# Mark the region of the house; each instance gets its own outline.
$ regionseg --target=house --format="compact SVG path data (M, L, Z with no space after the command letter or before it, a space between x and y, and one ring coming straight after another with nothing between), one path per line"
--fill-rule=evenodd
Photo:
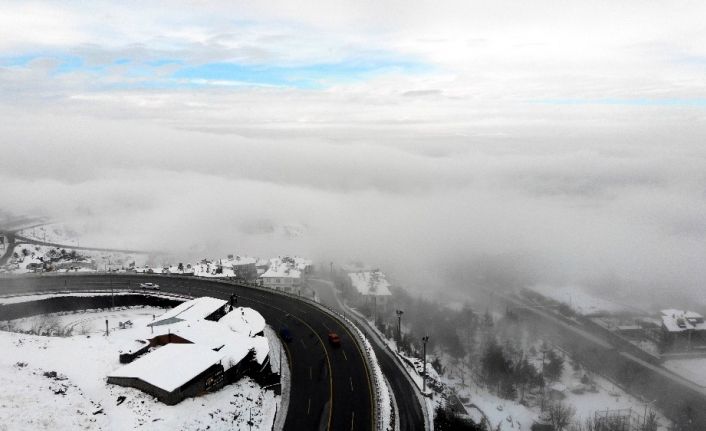
M214 377L222 376L224 371L220 354L206 347L193 344L168 344L141 358L115 371L108 376L108 383L137 388L156 397L165 404L172 405L176 404L185 398L195 396L210 391Z
M215 391L247 374L267 377L272 375L269 366L269 344L264 335L265 319L256 311L249 308L236 308L231 310L226 301L207 297L202 297L183 303L160 316L148 325L150 331L148 335L125 346L119 352L120 363L127 364L108 374L108 383L137 388L156 397L165 404L174 405L184 399Z
M224 265L229 265L233 270L237 279L248 281L252 281L257 280L258 276L257 259L249 257L229 255L227 261L224 261Z
M662 346L663 350L675 350L679 351L690 350L697 347L706 347L706 323L703 316L696 312L672 309L666 309L661 311Z
M392 294L389 289L390 285L384 273L378 270L362 271L348 273L348 279L347 281L357 295L359 305L363 305L373 307L373 314L382 311L388 311Z
M260 275L259 279L262 286L291 293L299 293L302 285L302 278L311 273L313 269L312 261L304 258L287 256L270 259L268 270Z
M259 277L261 285L265 287L277 290L281 290L290 293L295 293L300 291L301 285L301 272L298 270L293 268L286 264L280 262L272 263L268 270Z

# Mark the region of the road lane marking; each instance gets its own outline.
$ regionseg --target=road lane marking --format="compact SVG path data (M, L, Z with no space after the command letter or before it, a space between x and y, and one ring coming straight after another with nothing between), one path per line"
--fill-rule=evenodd
M352 414L351 423L351 430L355 429L354 428L354 421L355 417L355 413L353 410Z
M369 368L363 352L357 342L354 342L355 345L365 369L368 384L367 385L369 396L370 410L373 414L370 415L371 425L371 429L375 429L375 422L374 420L376 408L374 404L374 399L372 385L373 387L371 371ZM349 335L353 339L355 339L353 335L346 325L342 323L338 323ZM341 318L338 316L327 316L335 321L341 322Z
M351 391L353 392L354 390L353 386L352 377L349 377Z
M311 398L308 399L307 415L311 414L310 413L311 402Z
M331 430L333 401L333 389L332 366L331 361L326 345L323 340L313 328L313 327L301 318L295 315L290 315L291 317L297 320L298 324L303 324L312 332L319 342L325 355L327 364L329 381L329 400L328 404L329 406L327 426L327 430ZM285 312L283 309L267 303L256 300L250 299L253 302L261 304L278 310L283 313ZM364 361L364 365L368 374L367 365ZM315 306L303 303L308 306L313 308ZM371 423L373 423L373 419L371 415ZM330 317L324 313L323 316ZM213 289L217 291L221 289ZM308 410L306 414L310 414ZM309 398L309 404L311 401Z
M341 349L343 350L341 350L343 354L345 360L348 361L347 354L346 356L345 350Z

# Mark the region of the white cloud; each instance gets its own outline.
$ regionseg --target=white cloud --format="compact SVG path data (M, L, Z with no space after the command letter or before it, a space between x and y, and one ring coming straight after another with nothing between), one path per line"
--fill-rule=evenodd
M164 248L185 254L205 243L215 251L295 252L362 259L387 265L407 284L450 283L459 267L489 256L532 256L532 272L550 281L583 283L616 277L641 286L678 285L694 292L705 281L703 229L706 115L702 106L556 105L532 101L558 99L704 98L702 3L665 4L636 2L546 3L506 2L480 5L467 2L387 2L323 2L319 3L171 2L142 6L98 3L7 3L0 6L0 51L4 57L46 51L82 57L91 65L105 65L122 58L144 61L175 57L188 64L212 61L297 65L376 59L417 62L428 66L423 73L395 70L314 90L228 86L144 89L124 85L168 79L176 65L167 65L154 77L129 76L124 65L112 65L99 74L84 70L55 74L57 59L37 59L24 66L0 68L0 111L3 159L0 200L17 212L43 212L78 223L91 240L135 248ZM242 231L259 220L280 224L295 222L310 227L304 239L288 243Z

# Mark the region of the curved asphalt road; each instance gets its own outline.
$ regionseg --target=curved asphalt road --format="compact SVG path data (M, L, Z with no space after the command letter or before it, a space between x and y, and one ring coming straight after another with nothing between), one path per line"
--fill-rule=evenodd
M416 388L412 387L410 381L403 375L404 371L400 369L387 349L378 343L373 336L368 336L381 368L394 393L398 409L399 431L407 431L424 430L425 426L424 412L415 394ZM324 280L309 280L308 285L315 290L322 303L342 313L346 312L339 305L332 283ZM365 332L365 327L359 328Z
M283 326L289 327L294 339L285 345L292 369L290 399L285 426L285 430L375 430L373 410L374 399L370 373L363 355L353 337L337 319L308 303L281 295L245 286L187 277L130 274L102 275L51 275L10 278L0 278L0 294L25 293L65 289L78 290L138 287L139 283L148 281L158 283L162 291L197 296L210 296L227 300L234 292L237 296L237 305L252 307L262 314L268 324L277 330ZM327 336L330 329L341 336L341 347L335 348L328 343Z

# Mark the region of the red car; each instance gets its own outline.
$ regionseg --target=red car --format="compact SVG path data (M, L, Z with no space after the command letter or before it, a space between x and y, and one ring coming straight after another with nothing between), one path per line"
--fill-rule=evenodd
M340 338L338 334L334 332L329 332L328 335L328 339L331 345L336 347L340 346L341 342Z

